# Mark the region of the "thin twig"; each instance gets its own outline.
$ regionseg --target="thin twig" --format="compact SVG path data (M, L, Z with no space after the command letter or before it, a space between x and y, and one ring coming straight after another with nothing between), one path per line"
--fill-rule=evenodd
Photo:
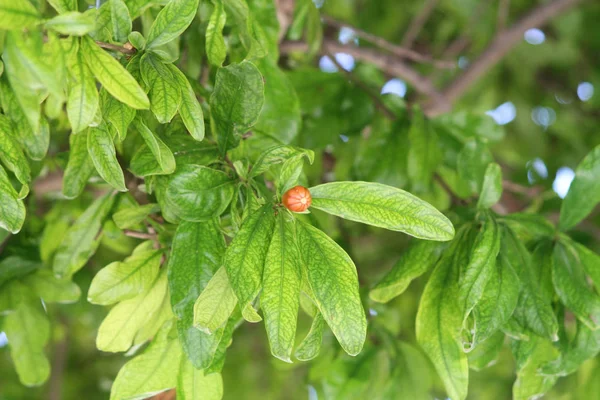
M96 44L100 47L109 50L122 53L124 54L131 55L135 54L137 51L136 49L132 47L129 43L127 43L123 46L116 45L104 42L98 41L96 41Z
M393 54L399 58L421 63L430 63L439 68L456 68L456 63L445 60L435 60L430 56L422 54L410 49L393 44L382 38L345 23L338 21L327 16L323 15L322 18L325 23L331 26L338 28L347 27L353 30L357 37L361 38Z
M435 8L439 0L426 0L425 3L416 17L412 20L410 25L403 38L401 45L402 46L410 49L427 21Z
M135 238L139 239L152 240L156 240L156 234L142 232L130 230L124 230L123 232L126 236Z
M351 81L359 87L373 99L375 104L378 109L390 119L396 119L395 115L383 102L381 98L378 94L373 92L370 88L359 79L351 73L344 68L337 60L333 54L329 54L328 56L337 67L340 72L347 76L350 81Z
M495 65L517 44L521 41L524 33L528 29L542 25L552 18L562 13L583 0L554 0L553 2L542 5L531 12L508 29L498 34L485 51L459 76L448 85L442 92L443 103L437 103L437 100L431 101L423 108L427 115L431 117L449 111L449 106L465 93L479 78L487 72Z

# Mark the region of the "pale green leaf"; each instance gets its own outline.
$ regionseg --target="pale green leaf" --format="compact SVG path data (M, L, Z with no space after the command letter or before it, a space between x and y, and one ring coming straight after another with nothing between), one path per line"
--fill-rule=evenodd
M227 54L227 49L223 35L223 31L226 21L226 15L222 0L215 0L212 2L214 7L207 25L206 32L206 54L210 64L220 67L225 59Z
M92 127L88 128L87 139L87 147L92 162L100 176L108 183L116 189L123 192L127 191L125 184L123 172L116 156L116 151L113 138L106 124L103 123L97 127Z
M110 5L112 28L112 36L115 41L122 44L128 40L128 36L132 30L132 20L127 6L123 0L109 0Z
M34 6L27 0L0 0L0 29L11 30L20 30L32 27L42 21L41 16Z
M150 29L147 40L147 48L150 49L156 48L173 40L183 33L192 22L198 9L199 0L170 0L164 8L159 13Z
M283 194L296 185L302 173L303 168L304 164L303 155L298 155L285 161L281 167L277 184L279 194Z
M534 347L517 373L517 378L513 386L513 400L528 400L538 398L542 396L553 386L558 377L539 374L539 367L556 358L558 352L551 342L547 340L537 338L533 344Z
M223 381L220 373L205 374L205 371L197 369L186 359L182 359L177 380L176 394L177 400L221 400L223 396Z
M225 361L226 352L228 347L231 346L233 333L235 329L242 321L239 311L235 312L234 310L234 315L230 318L224 330L217 348L215 352L214 357L211 362L210 366L205 369L205 373L209 374L222 371Z
M226 324L237 303L237 298L229 283L226 268L220 267L208 283L194 304L194 327L206 333L211 334Z
M272 204L266 204L258 210L253 212L246 218L241 227L226 251L224 263L230 283L238 299L241 308L252 302L259 292L261 287L264 266L275 222L275 217Z
M5 170L0 165L0 228L5 229L14 234L18 233L23 225L26 213L25 207L23 203L19 198L19 195L13 187Z
M451 222L442 214L428 203L405 191L389 186L376 183L362 182L334 182L320 185L310 188L313 207L343 218L376 226L391 230L404 232L412 236L423 239L446 241L452 239L454 235L454 228Z
M48 0L48 3L60 14L65 13L71 11L76 11L77 9L77 0Z
M128 128L135 117L136 113L136 110L117 100L106 91L102 89L101 94L101 107L102 117L105 121L110 123L117 131L119 137L119 141L123 141L126 137Z
M94 120L99 104L99 97L95 80L91 72L85 63L81 52L78 52L75 58L75 62L69 68L71 78L71 82L67 102L67 113L73 134L79 133L91 125Z
M114 203L116 196L112 193L108 193L94 201L69 229L56 252L53 263L54 274L59 278L68 278L84 266L89 259L95 252L99 243L98 234L104 220L110 211Z
M178 68L171 64L167 65L172 72L175 79L178 85L181 89L182 100L179 109L179 113L187 130L195 140L200 141L204 139L205 134L204 117L202 109L190 84L186 77Z
M146 53L142 57L140 62L141 66L141 72L147 88L149 88L149 96L151 104L151 109L158 121L162 124L170 122L176 113L182 100L181 87L174 76L171 69L156 56L150 53Z
M487 167L485 173L481 191L477 205L478 207L484 209L489 208L495 204L500 200L502 193L502 172L500 166L496 163L490 163Z
M407 250L393 267L377 284L369 293L370 298L377 302L386 303L403 293L412 281L426 272L436 264L444 247L437 242L423 241L419 241L411 245Z
M32 274L28 275L23 279L23 283L30 288L33 293L42 298L45 303L73 303L79 300L81 293L80 287L69 279L59 279L53 276L52 272L47 269L42 269Z
M134 31L129 34L128 39L129 41L132 45L134 47L138 50L143 51L145 48L146 44L146 40L140 32Z
M146 94L133 77L121 64L110 55L98 46L90 36L84 36L81 41L81 50L87 65L106 90L118 100L136 109L148 109L150 105L148 98Z
M298 221L296 225L297 240L303 265L306 270L309 285L314 295L315 303L344 350L352 356L357 355L361 350L365 341L367 324L363 307L360 298L357 272L354 263L342 248L324 233L315 227Z
M228 175L223 172L207 167L196 165L183 165L170 178L166 194L166 200L172 212L187 221L205 221L220 216L228 206L233 196L235 183Z
M18 309L19 306L28 300L33 300L33 295L29 289L18 279L14 279L2 285L2 290L0 290L0 316L4 316L14 312Z
M505 336L503 332L498 331L482 343L478 345L471 351L467 354L468 358L469 368L476 371L480 371L494 364L504 343Z
M134 125L144 140L146 144L154 156L163 174L170 174L174 172L176 167L176 163L173 154L166 144L156 135L139 119L134 121ZM135 171L135 168L131 168Z
M317 312L314 318L310 329L306 336L298 346L294 354L297 359L301 361L308 361L313 359L318 356L321 348L323 334L326 324L320 312Z
M62 191L64 196L70 199L78 197L83 191L87 182L95 170L94 165L89 155L87 148L87 137L90 131L86 130L76 135L71 134L69 138L70 148L68 161L63 178L63 187Z
M559 358L551 361L543 366L540 372L545 375L565 376L570 374L576 372L585 361L596 356L600 351L600 330L591 330L585 324L578 322L577 327L577 333L567 348L562 350Z
M408 153L407 172L414 188L426 188L429 184L436 169L442 158L442 154L438 145L438 141L436 133L424 116L420 110L415 110L411 121L411 125L408 134L408 138L410 142Z
M140 223L151 214L155 213L160 211L160 207L157 204L152 203L144 205L126 208L120 210L113 215L113 220L119 229L125 229L130 228Z
M144 352L126 363L119 372L111 388L110 400L141 400L175 387L177 383L177 377L182 356L180 344L173 332L172 323L166 323L155 338Z
M151 288L130 299L122 301L112 308L99 327L96 343L99 350L109 352L120 352L127 351L132 345L137 333L144 325L148 321L161 310L161 306L167 293L167 277L166 270L163 271L155 280Z
M9 118L3 115L0 115L0 147L2 151L0 154L0 159L7 169L13 172L15 176L21 183L26 184L31 183L31 173L29 164L20 146L15 137L18 136L14 129L14 126Z
M97 273L91 283L88 293L88 301L93 304L108 305L131 298L150 289L158 274L162 255L162 251L154 249L152 241L147 241L137 246L131 255L122 262L114 262L106 266Z
M95 30L96 16L94 12L90 12L82 13L74 11L70 12L66 12L52 18L45 23L46 27L64 35L83 36Z
M487 166L494 160L487 146L479 140L471 139L464 146L458 156L457 163L458 174L461 180L469 187L471 194L477 194L481 192Z
M50 372L50 365L48 360L44 353L44 348L48 341L50 334L50 324L40 302L24 301L17 308L15 312L11 313L4 318L3 329L5 331L9 344L10 352L21 383L26 386L38 386L45 382L49 376Z

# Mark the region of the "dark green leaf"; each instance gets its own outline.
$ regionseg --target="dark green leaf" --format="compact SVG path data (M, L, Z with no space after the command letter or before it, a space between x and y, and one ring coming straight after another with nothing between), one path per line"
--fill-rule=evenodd
M156 135L140 120L136 120L134 124L140 134L153 155L163 174L170 174L174 172L176 167L176 163L173 154L166 144ZM135 173L136 169L134 166L135 164L132 160L132 169Z

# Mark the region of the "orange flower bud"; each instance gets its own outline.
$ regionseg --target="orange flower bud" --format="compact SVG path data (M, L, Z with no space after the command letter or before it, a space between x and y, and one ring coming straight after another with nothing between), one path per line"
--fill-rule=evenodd
M307 210L310 206L312 201L311 195L308 189L302 186L296 186L284 193L282 200L284 206L291 211L296 212L303 212Z

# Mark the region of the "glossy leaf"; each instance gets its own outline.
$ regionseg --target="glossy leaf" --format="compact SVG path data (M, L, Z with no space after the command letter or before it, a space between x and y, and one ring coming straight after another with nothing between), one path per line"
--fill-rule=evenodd
M162 174L170 174L174 172L176 167L176 162L172 152L166 144L156 135L140 120L137 120L133 123L137 130L143 138L146 144L155 158L160 168ZM136 164L132 161L132 169L135 173L138 168L133 166Z
M219 216L223 213L231 201L234 190L234 182L223 172L199 165L183 165L170 178L166 194L166 200L173 212L181 218L188 221L206 221Z
M124 67L116 60L97 45L88 35L82 38L80 47L87 65L97 79L103 86L106 90L118 100L136 109L148 109L150 104L147 96L138 83Z
M95 170L95 168L87 149L87 137L90 131L86 130L76 135L71 134L69 138L70 149L68 161L63 178L63 185L62 192L65 197L70 199L78 197L83 191L89 179Z
M74 63L69 68L71 75L72 82L70 86L67 102L67 112L73 135L82 131L92 124L99 106L99 97L95 80L91 72L85 63L81 52L77 52Z
M176 113L182 100L181 87L173 74L171 69L166 65L156 56L150 53L145 53L140 60L142 76L149 90L149 96L151 104L150 108L160 123L163 124L170 122Z
M442 214L429 204L407 192L390 186L375 183L361 182L332 182L310 188L313 207L343 218L391 230L404 232L412 236L423 239L446 241L451 239L454 235L454 229L450 221Z
M186 77L178 68L171 64L169 64L170 69L177 83L181 90L181 95L182 97L179 109L179 113L188 131L195 140L200 141L204 139L205 134L204 117L202 109L190 84Z
M92 127L88 129L87 138L87 147L92 162L96 170L104 180L116 189L123 192L127 191L125 184L123 171L117 159L115 147L112 136L106 124L103 123L97 127Z
M199 0L170 0L164 8L160 11L150 29L147 40L147 48L150 49L158 47L173 40L183 33L192 22L198 9Z
M355 265L343 249L323 232L312 226L298 221L296 228L298 245L310 287L313 293L316 304L323 317L335 335L343 349L350 355L357 355L362 349L366 336L366 318L358 291L358 279Z
M500 166L495 163L490 163L486 169L479 199L477 204L478 208L489 208L498 202L502 194L502 172Z

